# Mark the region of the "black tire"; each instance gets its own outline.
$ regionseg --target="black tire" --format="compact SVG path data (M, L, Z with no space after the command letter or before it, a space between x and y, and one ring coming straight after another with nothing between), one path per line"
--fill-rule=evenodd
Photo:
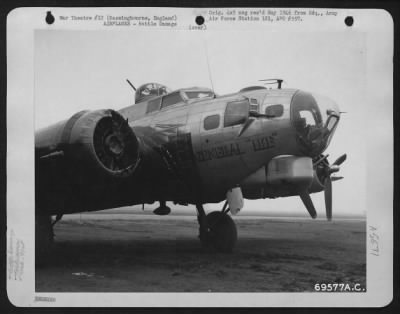
M206 216L207 222L208 231L207 238L207 242L214 248L218 251L226 253L231 253L237 241L237 231L236 226L233 220L230 216L224 213L216 211L210 213Z

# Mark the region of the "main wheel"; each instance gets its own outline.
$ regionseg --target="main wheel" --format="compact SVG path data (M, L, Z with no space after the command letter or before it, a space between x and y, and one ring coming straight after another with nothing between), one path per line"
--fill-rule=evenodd
M206 216L208 233L206 239L208 245L210 245L220 252L232 252L237 240L237 231L236 226L232 218L225 213L216 211L210 213Z

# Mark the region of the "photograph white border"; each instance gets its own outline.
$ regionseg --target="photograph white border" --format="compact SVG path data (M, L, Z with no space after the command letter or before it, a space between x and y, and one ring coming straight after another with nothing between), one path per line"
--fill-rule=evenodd
M277 32L293 31L302 32L352 31L365 32L367 52L366 80L368 89L383 88L384 93L376 93L368 99L365 105L367 155L374 150L374 160L368 159L367 174L367 293L309 293L172 293L97 293L35 293L34 235L34 43L34 31L54 28L68 30L93 30L105 28L94 21L56 22L57 26L44 23L45 12L50 11L65 15L100 14L127 15L131 12L142 15L177 15L180 30L188 30L188 25L195 26L194 18L205 13L208 9L180 8L18 8L9 13L7 21L7 199L7 291L9 299L15 306L52 307L88 306L101 307L115 306L142 307L283 307L381 307L390 303L393 296L393 127L393 38L393 19L387 11L371 9L336 9L338 15L334 18L317 19L307 18L303 23L291 24L269 24L266 31ZM216 23L206 31L240 28L253 29L264 27L261 23ZM354 16L355 23L351 29L346 29L343 21L346 16ZM370 253L379 245L379 257ZM379 118L378 128L372 127Z

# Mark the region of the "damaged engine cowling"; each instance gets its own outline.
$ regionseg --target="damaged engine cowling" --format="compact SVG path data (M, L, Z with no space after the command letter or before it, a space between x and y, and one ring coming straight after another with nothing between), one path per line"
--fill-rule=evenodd
M63 121L44 129L40 130L36 133L36 157L45 162L46 160L63 159L66 163L71 171L75 172L86 173L89 171L100 176L105 176L117 178L128 177L135 171L139 161L139 143L137 138L125 119L117 112L113 110L98 110L94 111L82 111L77 113L67 120Z

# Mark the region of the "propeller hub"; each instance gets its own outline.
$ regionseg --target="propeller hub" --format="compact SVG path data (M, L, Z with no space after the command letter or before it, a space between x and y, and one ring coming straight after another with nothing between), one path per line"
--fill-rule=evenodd
M115 134L113 133L106 137L105 142L106 145L108 149L112 154L116 155L120 155L123 151L124 147L123 148L123 143L119 137Z

